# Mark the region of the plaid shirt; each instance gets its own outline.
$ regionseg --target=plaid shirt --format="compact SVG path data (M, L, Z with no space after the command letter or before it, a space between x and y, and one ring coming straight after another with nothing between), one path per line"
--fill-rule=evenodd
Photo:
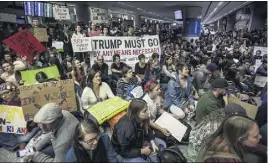
M193 146L196 151L199 151L201 147L214 132L218 129L225 117L224 109L219 109L211 113L202 119L202 121L194 127L190 134L189 141Z

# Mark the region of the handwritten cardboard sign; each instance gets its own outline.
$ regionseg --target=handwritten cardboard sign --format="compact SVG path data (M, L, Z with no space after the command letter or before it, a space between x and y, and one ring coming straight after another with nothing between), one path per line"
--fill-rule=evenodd
M52 43L52 47L55 47L57 52L64 52L63 45L64 47L64 43L61 41L53 41Z
M88 109L88 112L96 118L99 124L101 124L105 121L108 120L116 115L121 112L127 109L129 105L129 102L124 100L119 97L113 97L113 98L106 100L95 105L94 105Z
M232 103L233 103L237 104L241 106L245 109L248 116L249 117L253 119L257 118L256 117L257 112L258 110L257 106L252 105L248 103L240 101L237 97L233 96L229 96L228 99L229 104Z
M21 107L14 106L0 105L0 132L10 133L19 134L23 134L27 133L26 124L26 120L25 122L23 112Z
M27 86L21 86L20 89L20 93L21 105L23 109L23 110L26 122L27 121L33 118L33 117L39 110L42 106L50 102L54 102L59 104L62 108L63 109L71 112L77 110L76 97L75 99L74 83L72 79L68 79L70 80L65 80L48 82L39 84L35 84Z
M74 52L91 52L92 50L91 37L86 37L82 38L72 38L71 40L73 51Z
M34 28L34 36L41 42L48 42L48 37L46 28Z
M37 69L33 70L23 71L20 72L22 77L23 82L24 80L24 85L36 84L39 82L36 79L36 74L39 72L44 72L47 76L48 80L49 79L53 78L58 80L60 79L60 75L56 65L53 66L45 68Z
M4 40L3 39L3 43L10 47L11 49L15 51L17 55L22 56L26 56L28 61L30 61L32 62L35 56L45 51L46 49L33 35L33 34L26 29L24 30L19 32Z
M54 7L53 10L53 15L56 20L70 20L70 18L69 9L64 7Z

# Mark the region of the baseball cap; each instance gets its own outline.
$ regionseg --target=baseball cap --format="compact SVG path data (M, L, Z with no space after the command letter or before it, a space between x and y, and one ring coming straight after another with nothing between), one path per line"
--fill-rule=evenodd
M211 85L213 89L214 88L227 88L228 87L228 83L225 79L221 78L218 78L214 80Z

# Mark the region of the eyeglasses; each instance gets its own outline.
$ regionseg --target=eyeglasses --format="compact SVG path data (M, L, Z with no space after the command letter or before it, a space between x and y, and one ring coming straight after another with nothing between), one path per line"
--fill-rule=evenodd
M82 141L89 145L94 144L94 143L99 141L100 137L100 134L98 134L97 137L86 141Z

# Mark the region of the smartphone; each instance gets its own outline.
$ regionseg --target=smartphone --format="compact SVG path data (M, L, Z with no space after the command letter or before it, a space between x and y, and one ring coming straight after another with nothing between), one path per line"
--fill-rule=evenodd
M35 148L31 148L29 149L25 149L17 151L17 157L24 157L27 153L31 153L36 151Z

